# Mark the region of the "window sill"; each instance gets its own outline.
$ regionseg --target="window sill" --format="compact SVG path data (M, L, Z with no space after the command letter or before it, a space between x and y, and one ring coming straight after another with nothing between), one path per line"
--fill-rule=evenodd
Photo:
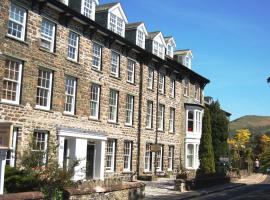
M77 118L79 117L74 114L72 114L66 113L65 112L61 115L69 117Z
M100 70L92 66L91 68L92 70L101 74L102 74L104 73Z
M119 125L119 123L118 122L110 121L106 121L110 124Z
M119 80L121 80L121 78L120 77L116 77L116 76L110 74L109 76L112 78Z
M135 172L131 171L123 171L122 174L133 174Z
M101 122L101 120L96 118L90 117L89 115L88 119L92 121Z
M152 130L153 131L155 129L146 127L145 129L148 130Z
M144 171L143 174L149 175L154 173L151 171Z
M39 49L40 50L47 53L51 54L55 56L56 56L58 55L54 52L52 52L40 46Z
M24 106L19 104L8 102L0 101L0 104L12 106L19 107L23 108Z
M72 63L78 65L82 65L77 61L73 60L69 58L66 58L66 60Z
M166 97L166 95L167 94L163 93L158 92L159 95Z
M34 110L43 111L50 113L55 113L51 110L48 110L44 108L39 108L35 107Z
M164 133L166 132L163 130L157 130L157 132Z
M183 96L187 98L189 98L189 96L184 94Z
M116 171L112 170L107 170L104 172L109 173L114 173Z
M154 89L151 89L147 87L147 90L153 92L154 92Z
M11 36L7 34L6 33L5 37L12 40L19 42L25 45L29 46L29 43L25 41L15 37Z
M136 86L135 81L134 83L132 82L126 81L127 83L132 85Z
M169 134L175 134L175 131L169 131Z
M124 124L125 128L126 127L134 128L134 125Z

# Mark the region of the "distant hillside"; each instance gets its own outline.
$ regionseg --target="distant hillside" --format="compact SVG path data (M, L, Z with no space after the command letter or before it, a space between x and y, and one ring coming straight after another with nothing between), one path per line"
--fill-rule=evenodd
M239 118L231 122L230 123L230 132L233 133L236 131L234 130L246 128L250 130L253 134L257 134L268 133L270 134L270 116L262 116L248 115Z

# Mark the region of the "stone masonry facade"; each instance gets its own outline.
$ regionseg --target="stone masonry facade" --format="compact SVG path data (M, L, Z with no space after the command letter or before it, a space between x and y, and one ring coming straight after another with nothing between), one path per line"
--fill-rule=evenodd
M186 121L184 102L194 102L194 91L195 83L199 83L202 91L206 81L199 75L181 65L174 67L180 69L177 73L170 68L172 61L167 64L156 59L142 50L136 50L118 39L113 39L114 35L106 35L97 30L86 29L87 20L82 17L78 20L73 18L67 23L62 23L60 19L64 11L48 3L41 3L37 1L29 1L23 0L11 1L27 10L26 32L25 39L21 41L9 36L7 31L9 16L10 0L0 0L0 82L1 100L4 80L6 61L10 59L20 60L22 64L22 74L19 103L15 104L0 101L0 122L11 122L18 130L16 152L16 165L20 166L20 156L24 149L29 148L29 141L33 136L34 130L44 130L49 132L48 145L58 141L58 128L69 128L93 132L97 134L103 133L107 138L116 140L115 161L115 169L111 172L106 171L106 160L104 169L105 177L119 177L128 178L137 171L136 176L153 175L154 171L144 172L146 144L162 144L162 169L157 175L168 175L168 156L169 146L174 146L173 159L173 167L172 174L176 174L184 160L184 144ZM48 111L36 108L36 100L39 69L48 69L52 71L51 107ZM55 51L50 52L40 47L40 30L42 18L48 18L56 24ZM71 76L77 79L75 111L74 115L64 114L65 86L65 76ZM95 120L90 118L90 89L92 83L100 85L99 118ZM67 56L68 36L70 29L79 35L79 56L77 62L69 60ZM118 102L117 123L108 122L110 88L117 91L119 96ZM93 41L102 45L102 64L100 71L92 67ZM120 77L116 78L110 75L111 55L111 49L120 53ZM124 141L132 141L131 168L129 172L124 172ZM125 125L126 115L126 96L131 94L134 98L133 113L133 122L131 126ZM164 126L164 131L157 131L157 104L165 105ZM127 67L128 59L135 60L135 84L127 83ZM146 128L147 100L153 101L153 123L151 128ZM162 72L165 76L165 94L158 94L158 72ZM147 89L148 66L153 66L154 72L154 86L152 90ZM190 94L188 99L183 96L183 86L182 82L184 77L190 78ZM173 132L169 132L170 107L175 109L175 127ZM175 98L170 97L170 81L172 77L175 81Z

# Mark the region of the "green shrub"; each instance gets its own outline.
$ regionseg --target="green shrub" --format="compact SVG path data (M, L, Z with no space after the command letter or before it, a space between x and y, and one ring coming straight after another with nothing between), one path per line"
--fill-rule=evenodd
M4 183L5 191L8 193L20 192L33 191L39 190L40 181L39 181L38 177L32 174L31 174L27 171L22 170L18 170L14 168L7 166L5 172L5 181Z

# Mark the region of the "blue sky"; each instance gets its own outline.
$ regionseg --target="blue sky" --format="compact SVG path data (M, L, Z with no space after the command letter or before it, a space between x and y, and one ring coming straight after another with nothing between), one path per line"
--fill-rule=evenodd
M206 86L205 95L214 97L220 101L222 108L232 113L231 120L248 114L259 115L266 115L270 116L270 85L265 82L270 73L270 1L266 0L249 1L243 0L170 0L165 1L151 0L120 0L121 3L129 22L144 21L148 31L161 31L165 37L171 35L176 39L177 49L192 49L194 57L192 67L193 70L210 79L211 83ZM100 0L100 4L112 2L114 0Z

